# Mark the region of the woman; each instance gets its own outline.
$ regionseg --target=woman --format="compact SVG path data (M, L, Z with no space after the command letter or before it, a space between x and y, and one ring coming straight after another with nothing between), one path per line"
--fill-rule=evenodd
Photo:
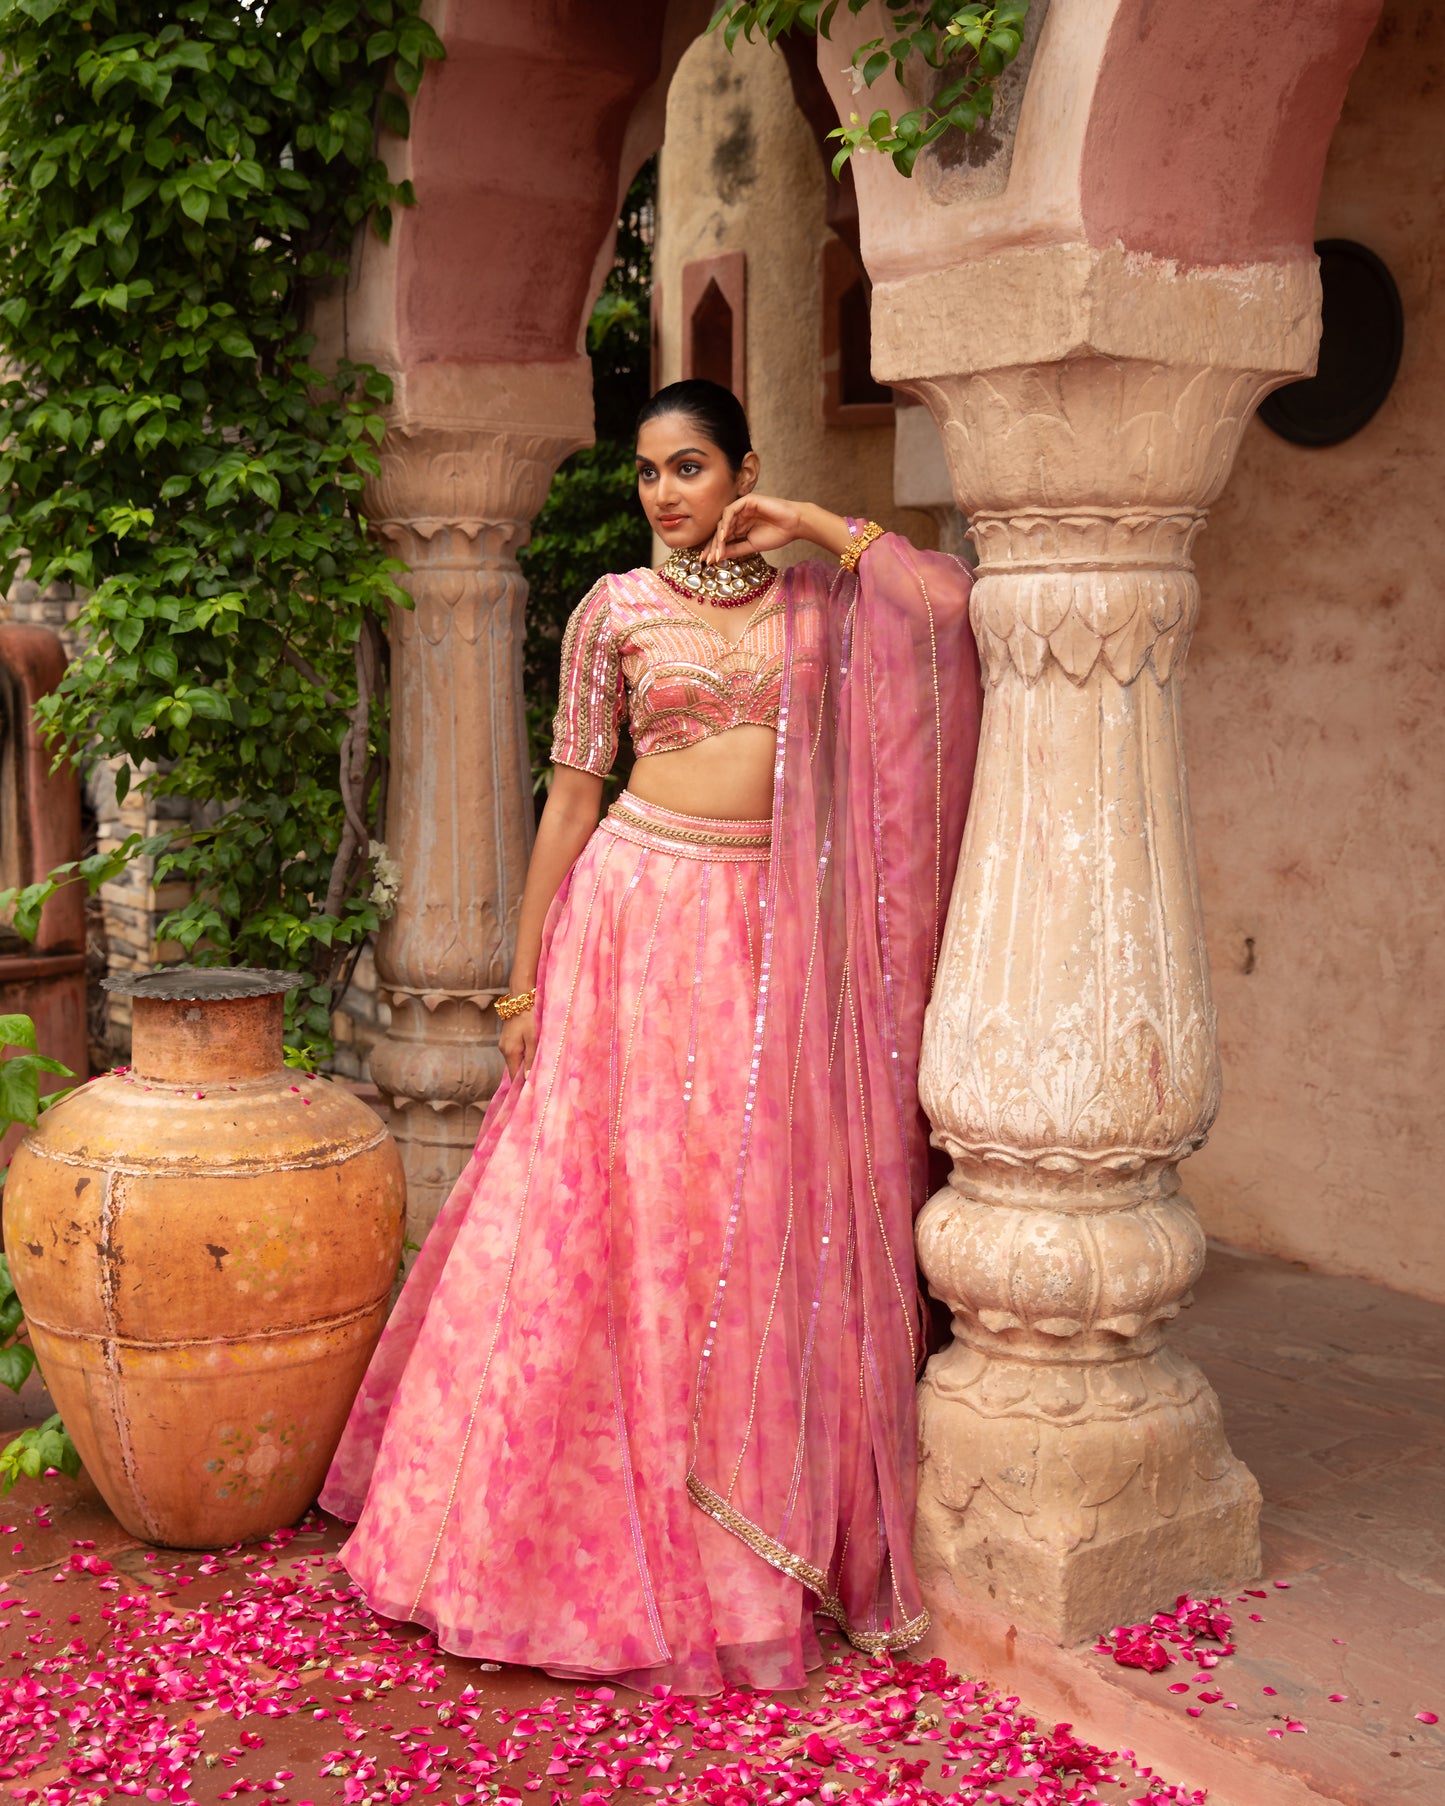
M322 1496L327 1509L358 1521L343 1560L378 1612L424 1623L458 1653L706 1695L728 1684L794 1688L819 1658L812 1613L823 1609L865 1650L906 1646L927 1625L909 1555L919 1318L910 1220L926 1189L926 1138L914 1088L921 1022L968 794L977 729L977 668L966 616L966 567L820 509L756 495L759 466L740 404L719 386L697 380L667 387L644 409L636 442L639 496L668 560L598 582L568 622L551 786L528 872L500 1041L510 1076L491 1104L473 1157L421 1252L367 1376ZM628 788L598 825L602 788L626 717L637 755ZM833 558L776 572L761 554L807 539Z

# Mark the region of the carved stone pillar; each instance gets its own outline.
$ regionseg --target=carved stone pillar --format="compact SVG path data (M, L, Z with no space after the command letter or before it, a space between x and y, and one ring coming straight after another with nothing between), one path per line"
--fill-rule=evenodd
M1313 270L1306 264L1185 279L1109 253L1066 254L1039 310L1045 321L983 309L1039 357L910 383L937 416L981 559L972 610L988 687L974 797L925 1039L920 1095L954 1171L919 1219L917 1247L930 1287L953 1311L953 1344L931 1360L921 1384L919 1562L931 1578L1067 1642L1171 1602L1178 1592L1232 1586L1257 1571L1259 1488L1228 1448L1213 1389L1163 1338L1203 1264L1204 1240L1176 1167L1205 1137L1219 1102L1219 1073L1183 763L1179 681L1199 598L1189 547L1228 472L1242 429L1261 394L1311 359ZM906 375L898 345L877 360L886 379ZM1053 312L1073 270L1075 314ZM972 346L988 344L969 310Z
M386 1098L408 1177L408 1237L420 1243L471 1152L485 1103L503 1076L493 1002L506 991L517 917L533 831L533 809L521 675L526 586L515 560L560 459L590 438L585 425L423 425L401 419L382 446L383 470L368 499L374 525L410 568L404 580L415 606L392 612L391 770L385 840L401 871L400 901L378 940L379 987L392 1008L390 1031L372 1053L371 1076Z

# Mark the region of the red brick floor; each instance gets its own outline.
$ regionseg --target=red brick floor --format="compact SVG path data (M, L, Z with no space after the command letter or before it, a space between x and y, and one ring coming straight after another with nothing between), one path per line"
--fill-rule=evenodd
M1217 1249L1194 1309L1177 1328L1177 1342L1204 1365L1222 1397L1233 1446L1259 1477L1265 1496L1266 1598L1235 1605L1239 1650L1214 1672L1225 1698L1188 1717L1192 1696L1167 1691L1189 1668L1144 1676L1085 1651L1062 1651L973 1611L945 1612L933 1646L964 1670L1016 1695L1047 1725L1061 1718L1109 1751L1126 1746L1173 1780L1209 1789L1212 1806L1306 1806L1323 1800L1357 1806L1445 1806L1445 1727L1420 1724L1415 1712L1445 1709L1445 1307ZM199 1612L237 1586L238 1568L204 1575L199 1559L156 1558L130 1541L84 1478L24 1483L0 1504L0 1599L15 1597L0 1644L11 1677L23 1664L11 1647L56 1653L45 1638L79 1637L97 1649L111 1632L99 1616L111 1599L92 1578L67 1570L79 1543L111 1562L123 1587L154 1585L158 1565L180 1570L167 1585ZM241 1745L235 1719L193 1712L216 1766L197 1766L193 1789L178 1796L203 1806L247 1780L293 1802L345 1800L342 1780L318 1780L325 1753L341 1741L328 1696L342 1685L321 1672L307 1680L317 1707L282 1718L257 1719L265 1744ZM540 1674L445 1659L444 1694L472 1687L489 1717L576 1692ZM349 1707L378 1754L416 1709L381 1690ZM274 1560L321 1574L340 1537L336 1525L308 1531ZM0 1400L0 1433L47 1414L48 1402L33 1383L21 1400ZM44 1801L44 1782L59 1774L60 1748L36 1774L3 1784L13 1796ZM588 1782L574 1774L537 1793L539 1806L585 1797ZM697 1772L708 1757L683 1748L671 1780ZM525 1789L526 1759L494 1778ZM1027 1782L999 1785L998 1799L1029 1798ZM1112 1786L1099 1797L1122 1801L1143 1791ZM843 1795L858 1786L840 1774Z

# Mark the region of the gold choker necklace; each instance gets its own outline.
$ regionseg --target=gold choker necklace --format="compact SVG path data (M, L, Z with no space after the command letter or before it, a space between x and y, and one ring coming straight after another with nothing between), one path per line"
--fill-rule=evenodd
M760 552L741 559L727 559L715 565L705 563L699 549L685 548L673 552L657 573L662 580L684 597L722 608L739 607L757 599L770 587L777 575Z

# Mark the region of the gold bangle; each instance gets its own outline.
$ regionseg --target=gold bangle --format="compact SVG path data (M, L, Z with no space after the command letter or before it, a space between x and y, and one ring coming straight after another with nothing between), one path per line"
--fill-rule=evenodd
M536 995L535 987L523 993L505 996L497 999L494 1005L495 1012L501 1020L506 1021L529 1011L534 1007Z
M864 550L884 533L885 529L875 522L869 520L839 556L839 561L842 567L851 572L856 572L858 562Z

